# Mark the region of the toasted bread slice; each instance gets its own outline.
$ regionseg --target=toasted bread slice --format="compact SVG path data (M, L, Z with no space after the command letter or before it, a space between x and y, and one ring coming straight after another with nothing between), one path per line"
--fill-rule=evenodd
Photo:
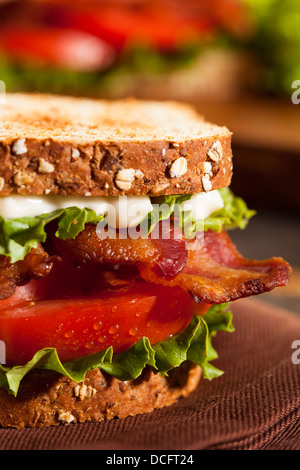
M140 377L131 381L123 382L97 369L88 372L84 381L78 384L65 377L51 371L34 371L23 379L17 397L10 395L4 388L0 387L0 427L14 427L20 429L26 427L43 427L69 423L110 420L116 417L121 418L151 412L156 409L172 405L181 397L187 396L197 388L201 375L200 367L186 360L181 366L170 371L167 377L154 373L149 369L145 369Z
M33 94L6 94L6 104L1 106L0 149L0 195L17 194L51 194L96 196L186 194L212 190L229 186L232 174L231 134L226 127L221 127L208 123L190 106L174 102L142 101L131 99L111 101Z

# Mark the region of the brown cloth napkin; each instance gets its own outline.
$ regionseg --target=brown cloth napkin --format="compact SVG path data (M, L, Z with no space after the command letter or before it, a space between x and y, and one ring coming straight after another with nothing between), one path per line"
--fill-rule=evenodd
M188 397L180 400L177 404L148 414L100 423L71 424L63 426L40 429L0 429L0 450L94 450L223 450L300 450L300 365L292 362L292 353L297 357L297 350L292 348L292 343L296 340L300 340L300 316L271 306L255 299L245 299L234 302L231 306L234 316L234 324L236 331L232 333L219 332L213 343L219 353L219 357L213 364L225 371L223 376L211 381L201 380L198 389Z

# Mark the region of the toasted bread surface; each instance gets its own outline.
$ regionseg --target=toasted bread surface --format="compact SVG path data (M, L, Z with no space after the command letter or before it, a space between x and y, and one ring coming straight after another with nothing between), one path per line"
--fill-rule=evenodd
M1 106L0 147L0 195L19 194L51 194L97 196L183 194L207 191L229 186L232 174L231 134L227 128L208 123L191 107L182 103L128 99L116 101L88 99L60 96L33 94L8 94L5 104Z
M156 409L172 405L181 397L189 395L198 385L201 375L201 370L199 366L187 361L164 377L159 374L155 374L149 369L145 369L141 376L132 381L122 382L97 369L88 372L84 381L78 384L61 375L47 371L34 371L26 376L22 382L17 397L10 395L4 388L0 386L0 427L12 427L20 429L27 427L42 427L90 421L101 421L132 416L143 413L148 413Z

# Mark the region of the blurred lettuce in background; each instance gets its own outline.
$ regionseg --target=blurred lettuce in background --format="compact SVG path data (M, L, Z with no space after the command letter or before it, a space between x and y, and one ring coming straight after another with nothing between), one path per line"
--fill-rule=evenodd
M253 77L253 86L260 91L267 91L282 94L291 94L291 85L293 81L300 78L300 4L299 0L244 0L251 14L253 24L255 33L247 45L247 49L254 54L257 60L257 67Z

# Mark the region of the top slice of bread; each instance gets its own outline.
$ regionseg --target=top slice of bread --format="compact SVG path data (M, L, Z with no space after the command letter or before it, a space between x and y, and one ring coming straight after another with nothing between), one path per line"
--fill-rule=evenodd
M231 134L226 127L221 127L208 123L190 106L175 102L164 102L129 99L117 101L110 101L35 94L6 94L6 104L0 105L0 195L19 194L51 194L95 196L188 194L216 189L229 186L232 174Z

